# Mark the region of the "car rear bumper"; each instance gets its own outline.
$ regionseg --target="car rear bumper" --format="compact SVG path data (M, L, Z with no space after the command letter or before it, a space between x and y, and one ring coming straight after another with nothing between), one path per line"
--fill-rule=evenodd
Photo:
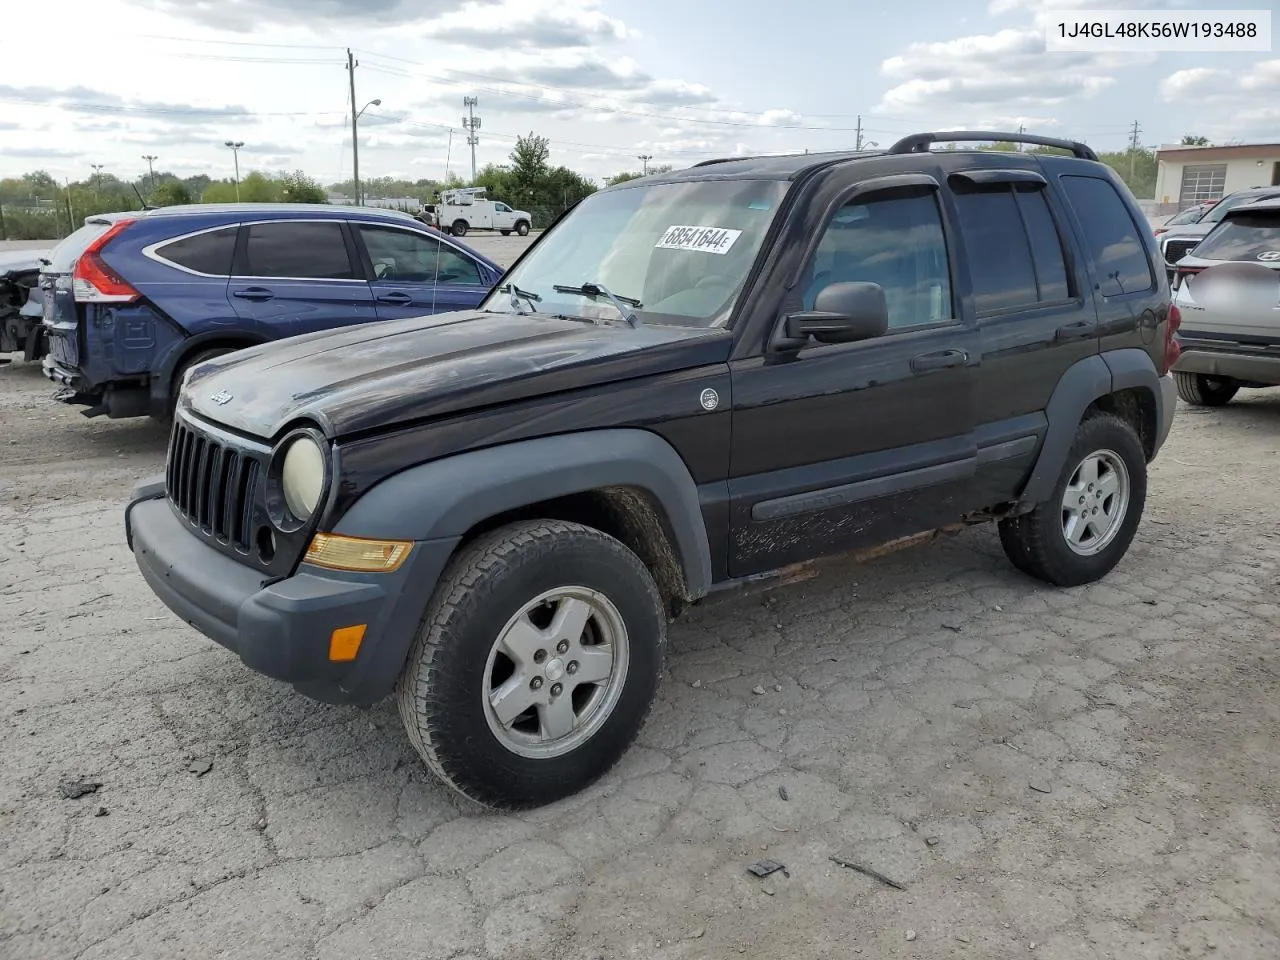
M1237 380L1270 385L1280 385L1280 342L1271 348L1263 347L1256 349L1235 349L1223 346L1200 346L1183 341L1182 352L1174 367L1177 372L1232 378Z
M391 574L341 573L303 564L293 576L270 584L257 569L230 558L203 542L172 509L164 495L163 477L140 483L125 513L126 535L141 573L155 594L177 615L206 636L237 654L246 665L258 672L289 683L306 696L329 703L373 703L391 693L420 624L428 600L457 540L419 541L402 568ZM335 663L329 659L329 639L336 629L365 625L364 638L355 661Z

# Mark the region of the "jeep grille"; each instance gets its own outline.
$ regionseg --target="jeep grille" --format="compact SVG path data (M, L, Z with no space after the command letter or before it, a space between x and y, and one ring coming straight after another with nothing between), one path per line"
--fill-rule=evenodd
M166 469L166 492L170 501L185 519L206 534L243 552L248 552L251 538L254 497L261 468L257 459L200 432L181 419L175 419L169 447Z

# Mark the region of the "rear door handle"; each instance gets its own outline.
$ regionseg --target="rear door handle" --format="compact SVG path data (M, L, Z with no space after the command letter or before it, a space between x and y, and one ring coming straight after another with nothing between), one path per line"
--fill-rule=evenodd
M1096 327L1094 321L1079 321L1059 327L1055 332L1055 339L1060 342L1088 338L1094 335Z
M412 297L406 293L400 292L388 292L390 293L380 294L376 297L377 302L396 305L407 305L412 302Z
M260 287L250 287L242 290L233 291L233 296L242 299L254 301L267 301L273 299L274 293L268 289Z
M912 359L911 366L913 372L919 373L962 366L970 358L966 351L958 349L949 349L942 351L918 356Z

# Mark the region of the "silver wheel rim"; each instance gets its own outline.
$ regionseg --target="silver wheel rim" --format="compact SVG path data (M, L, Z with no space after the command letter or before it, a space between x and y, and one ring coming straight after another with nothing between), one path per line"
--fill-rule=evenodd
M606 596L583 586L568 586L546 591L522 607L503 627L491 648L484 673L482 693L486 719L493 736L508 750L520 756L544 759L563 755L581 746L607 721L622 694L629 664L628 636L620 613Z
M1067 544L1074 553L1083 556L1092 556L1102 551L1114 540L1122 526L1128 509L1131 485L1128 470L1120 456L1111 450L1098 450L1086 456L1075 469L1067 485L1062 502L1062 531Z

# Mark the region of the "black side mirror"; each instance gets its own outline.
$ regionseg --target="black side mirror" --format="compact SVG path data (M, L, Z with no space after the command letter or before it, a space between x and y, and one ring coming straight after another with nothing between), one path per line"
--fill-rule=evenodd
M824 287L816 297L814 309L789 315L786 319L785 327L787 339L804 342L810 338L826 343L842 343L855 342L880 336L888 331L887 305L884 290L879 284L868 282L838 282Z

